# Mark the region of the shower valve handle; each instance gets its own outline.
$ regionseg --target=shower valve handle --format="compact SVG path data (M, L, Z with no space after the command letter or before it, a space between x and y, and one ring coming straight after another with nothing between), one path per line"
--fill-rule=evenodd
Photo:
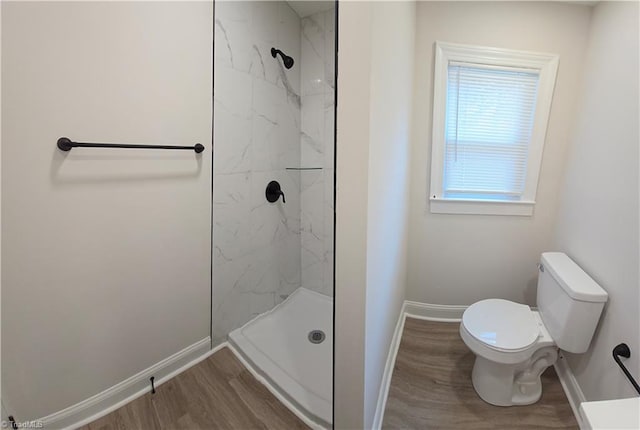
M276 202L282 195L282 202L286 204L285 196L281 188L280 184L276 181L271 181L267 186L265 193L266 198L270 203Z

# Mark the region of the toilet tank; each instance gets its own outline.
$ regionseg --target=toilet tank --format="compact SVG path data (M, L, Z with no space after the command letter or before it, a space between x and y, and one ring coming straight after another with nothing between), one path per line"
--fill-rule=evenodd
M606 292L586 273L564 253L556 252L542 253L537 290L537 306L543 322L559 348L574 353L584 353L588 348L608 296Z

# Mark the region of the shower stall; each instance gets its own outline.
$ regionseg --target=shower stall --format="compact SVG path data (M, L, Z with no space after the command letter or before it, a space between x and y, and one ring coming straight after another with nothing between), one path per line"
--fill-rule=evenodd
M214 110L212 339L215 345L227 341L250 369L263 378L272 391L311 426L330 427L332 420L333 300L334 220L335 22L335 2L273 1L215 1Z

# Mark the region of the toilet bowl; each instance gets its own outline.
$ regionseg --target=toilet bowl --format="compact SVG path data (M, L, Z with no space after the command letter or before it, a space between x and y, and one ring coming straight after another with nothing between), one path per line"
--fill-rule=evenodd
M465 311L460 327L460 335L464 342L476 355L472 376L473 386L480 397L488 403L499 406L524 405L538 402L542 392L540 376L548 366L552 365L557 359L557 348L538 312L532 310L527 306L500 299L489 299L475 303Z
M542 253L537 295L538 310L532 310L529 306L501 299L486 299L473 304L465 310L460 326L460 335L463 341L476 356L471 378L475 390L484 401L497 406L525 405L537 402L542 394L541 374L558 359L558 348L575 353L582 353L587 350L608 296L605 291L564 253Z

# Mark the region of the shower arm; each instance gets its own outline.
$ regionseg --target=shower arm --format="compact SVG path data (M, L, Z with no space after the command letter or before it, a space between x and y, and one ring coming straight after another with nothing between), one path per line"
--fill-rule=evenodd
M282 57L283 64L286 69L290 69L294 64L294 59L291 57L287 55L281 50L274 47L272 47L271 50L271 54L273 58L276 58L278 54Z

